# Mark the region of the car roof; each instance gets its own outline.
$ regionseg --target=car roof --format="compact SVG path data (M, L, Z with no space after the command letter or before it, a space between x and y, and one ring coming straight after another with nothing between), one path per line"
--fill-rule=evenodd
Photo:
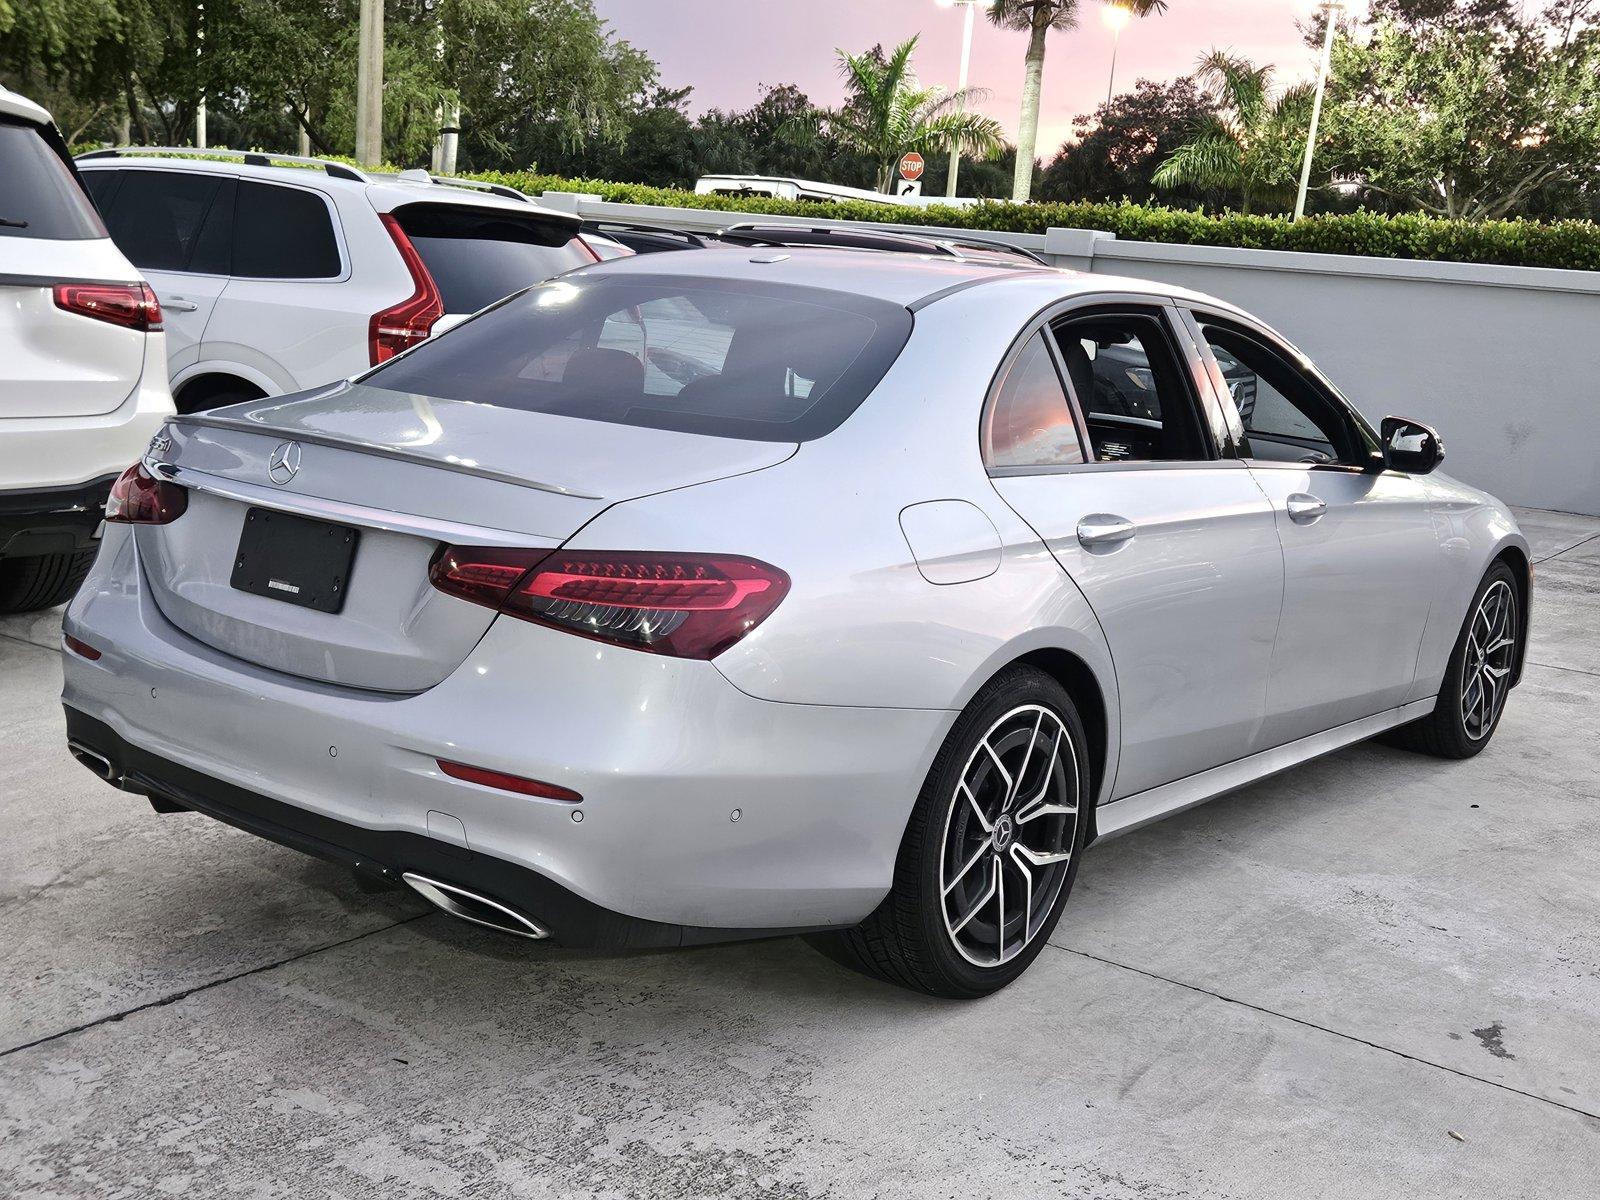
M0 85L0 114L43 125L52 123L52 119L48 111L33 101Z
M1068 269L1020 263L963 260L933 255L803 246L777 248L714 246L705 249L632 256L583 267L574 273L585 275L642 275L759 281L833 290L880 299L917 309L943 296L973 287L1011 284L1033 295L1047 292L1052 299L1081 294L1114 292L1186 297L1211 302L1209 297L1153 281L1079 272Z
M93 151L76 158L81 170L133 168L143 170L216 171L219 167L241 178L315 185L330 192L358 191L364 194L377 212L384 213L420 201L493 209L524 216L547 218L577 228L579 217L544 207L505 187L493 192L486 187L416 171L389 173L369 171L333 160L232 150L200 151L182 147L164 148L121 147L111 151ZM280 165L247 161L247 155L301 165Z

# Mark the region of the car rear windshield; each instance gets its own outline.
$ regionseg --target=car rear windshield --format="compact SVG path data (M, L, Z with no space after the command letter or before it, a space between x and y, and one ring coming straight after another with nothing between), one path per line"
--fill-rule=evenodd
M440 291L447 313L470 314L504 297L594 260L575 236L576 230L565 222L533 220L490 209L415 203L396 210L393 214L417 250Z
M108 236L98 216L65 162L46 141L38 126L0 119L0 237L24 237L60 240L83 240Z
M635 426L765 441L807 441L829 433L861 403L897 358L911 332L912 314L893 303L823 289L630 273L614 276L582 273L532 288L370 374L362 382L385 389Z

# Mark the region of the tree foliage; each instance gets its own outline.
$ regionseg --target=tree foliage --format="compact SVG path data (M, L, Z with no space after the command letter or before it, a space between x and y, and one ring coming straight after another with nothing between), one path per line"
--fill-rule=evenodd
M1529 209L1593 213L1600 171L1600 0L1556 0L1542 14L1530 16L1510 0L1375 0L1367 24L1336 38L1321 150L1337 172L1377 197L1446 217L1494 218Z
M1089 114L1074 118L1073 139L1065 142L1043 173L1037 192L1044 200L1147 200L1154 197L1153 173L1202 123L1216 115L1216 103L1187 75L1165 83L1139 79L1133 91L1119 95ZM1179 202L1198 203L1207 198L1202 190L1179 187L1167 194Z
M1274 68L1214 49L1200 59L1195 77L1208 89L1215 110L1197 120L1188 137L1155 171L1151 179L1159 189L1189 188L1215 196L1238 196L1243 213L1262 203L1286 207L1293 199L1312 100L1311 85L1298 85L1276 92L1273 86Z

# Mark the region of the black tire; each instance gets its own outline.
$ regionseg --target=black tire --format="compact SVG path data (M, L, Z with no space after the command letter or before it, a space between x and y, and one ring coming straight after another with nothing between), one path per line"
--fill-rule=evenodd
M259 393L252 391L223 391L195 396L193 399L187 399L178 405L178 412L186 414L210 411L259 397Z
M891 892L867 919L852 930L810 936L809 941L826 956L862 973L935 996L964 999L989 995L1016 979L1043 949L1073 886L1094 801L1085 730L1070 696L1055 679L1033 667L1014 667L993 679L969 704L942 745L918 797L899 851ZM977 859L996 836L1004 806L989 809L990 825L976 826L957 794L958 783L974 780L984 739L1019 710L1053 712L1071 746L1063 742L1060 758L1021 767L1015 813L1021 815L1026 804L1019 794L1033 789L1027 781L1038 780L1041 797L1058 762L1063 806L1070 765L1076 811L1072 816L1029 817L1045 823L1024 836L1022 820L1014 822L1015 837L994 851L993 861ZM973 844L980 848L970 859L987 882L990 869L1001 882L999 920L994 923L998 960L988 965L972 962L946 917L942 867L966 856ZM1046 867L1034 862L1029 878L1038 872L1040 898L1034 915L1024 908L1023 941L1007 958L1005 932L1018 926L1004 917L1004 878L1021 879L1022 864L1004 854L1005 846L1047 834L1056 851L1070 854L1063 862ZM1012 754L1046 744L1036 725ZM979 899L965 918L975 929L986 926L972 915L987 904ZM962 869L950 887L955 888L968 873ZM1015 756L1010 761L1014 772L1021 765Z
M73 597L93 564L97 550L89 550L57 554L8 558L0 560L0 613L20 613L50 608L67 602Z
M1515 606L1509 618L1514 641L1504 659L1513 669L1520 658L1526 622L1516 577L1505 561L1497 561L1488 570L1476 591L1451 656L1435 708L1427 717L1382 735L1381 741L1399 748L1443 758L1462 759L1475 756L1489 743L1504 711L1505 697L1496 700L1485 729L1471 729L1464 700L1463 679L1469 668L1469 654L1473 654L1473 626L1487 595L1500 584L1507 588ZM1512 674L1504 676L1504 689L1509 692Z

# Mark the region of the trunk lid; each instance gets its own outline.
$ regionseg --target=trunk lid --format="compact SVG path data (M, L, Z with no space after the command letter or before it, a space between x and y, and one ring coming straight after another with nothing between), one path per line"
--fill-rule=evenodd
M416 692L435 685L458 666L493 621L493 611L440 593L428 583L428 567L439 545L449 543L554 549L605 508L620 501L773 466L791 456L796 446L654 430L342 384L303 395L270 398L179 419L167 428L170 445L152 455L159 472L191 489L187 513L169 525L137 527L136 534L151 592L166 618L198 640L253 664L329 683L392 692ZM325 612L235 588L232 582L243 531L251 508L291 513L359 531L341 612ZM298 470L269 472L275 451L291 442Z

